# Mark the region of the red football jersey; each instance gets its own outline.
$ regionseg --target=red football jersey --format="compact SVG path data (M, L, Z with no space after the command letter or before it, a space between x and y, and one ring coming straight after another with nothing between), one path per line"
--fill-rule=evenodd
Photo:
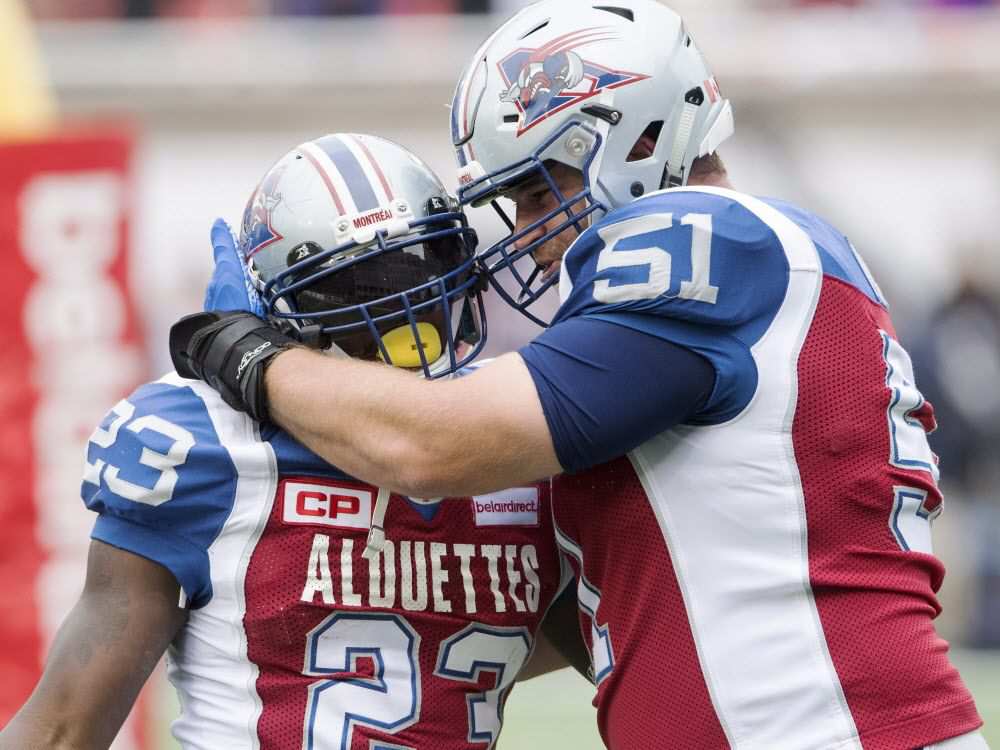
M536 630L562 582L562 563L554 540L548 483L422 505L405 497L390 497L383 524L387 540L377 555L364 556L378 488L352 480L277 429L261 428L246 415L232 409L207 385L172 374L142 387L113 408L91 438L81 496L99 515L92 536L160 563L177 577L191 612L169 652L168 675L180 695L181 714L171 727L176 738L189 750L232 748L350 750L492 747L499 731L504 700L533 647Z
M282 477L268 522L250 557L245 587L247 658L260 670L255 685L262 705L256 730L262 747L331 749L492 747L500 729L503 704L517 674L532 649L535 632L560 583L560 563L553 540L547 483L484 497L441 500L432 513L400 496L392 499L384 522L388 537L383 551L371 561L364 556L368 518L357 517L359 497L370 497L375 488L347 482L304 477Z
M690 347L712 361L718 374L715 390L699 420L663 432L616 461L552 481L557 538L580 575L578 590L584 634L592 650L601 736L613 750L745 748L749 750L910 750L973 731L982 721L933 626L944 569L931 550L930 525L941 509L936 462L925 438L934 414L915 386L909 357L897 340L881 295L849 243L826 224L797 208L720 189L698 188L660 192L608 217L613 228L598 227L590 256L585 235L564 260L563 309L593 314ZM693 274L703 288L654 297L650 255L667 247L684 274ZM607 277L633 254L647 264L619 277ZM619 253L615 244L634 225L647 233ZM701 254L690 260L691 224L701 228ZM642 220L650 212L659 214L659 223Z

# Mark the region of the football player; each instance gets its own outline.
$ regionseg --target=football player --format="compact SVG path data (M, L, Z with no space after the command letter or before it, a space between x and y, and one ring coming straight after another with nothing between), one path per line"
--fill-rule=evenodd
M231 409L211 388L173 373L142 387L113 407L90 439L81 496L97 516L83 594L59 632L38 688L0 736L2 748L107 748L163 650L183 710L172 731L183 748L301 748L336 750L494 747L508 690L534 648L536 629L563 581L554 538L547 482L450 502L389 495L388 487L371 485L322 460L282 431ZM247 206L239 242L251 283L222 284L210 289L210 304L272 311L275 321L326 355L363 357L439 376L464 366L483 344L481 282L474 270L475 238L461 211L430 170L402 147L368 135L337 134L304 143L287 154L266 174ZM432 434L443 415L424 426Z
M575 560L582 625L591 649L601 735L614 750L746 748L774 750L984 748L976 707L933 627L944 568L932 552L930 525L941 509L937 464L926 440L934 415L916 387L909 357L897 339L882 294L850 242L822 219L790 203L758 198L733 190L717 148L733 131L732 110L678 15L653 0L547 0L525 9L497 30L474 55L458 84L451 114L463 204L482 204L506 196L517 205L508 236L482 254L494 285L514 306L537 320L540 295L557 284L561 304L550 327L529 345L462 380L432 385L363 363L333 361L280 344L254 355L264 325L247 317L204 320L184 347L238 408L270 416L326 458L364 479L417 495L480 493L554 474L554 510L559 545ZM231 365L248 355L255 359L247 368L268 374L241 377ZM438 414L449 418L431 437L421 427Z

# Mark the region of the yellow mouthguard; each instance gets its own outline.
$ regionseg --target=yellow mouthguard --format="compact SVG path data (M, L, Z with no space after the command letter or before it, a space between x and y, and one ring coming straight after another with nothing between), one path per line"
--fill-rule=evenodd
M407 368L414 368L422 366L416 338L410 324L405 324L382 335L382 342L393 366ZM416 327L427 364L433 364L442 354L442 345L439 333L433 324L425 322L419 322ZM379 359L384 361L381 351L379 351Z

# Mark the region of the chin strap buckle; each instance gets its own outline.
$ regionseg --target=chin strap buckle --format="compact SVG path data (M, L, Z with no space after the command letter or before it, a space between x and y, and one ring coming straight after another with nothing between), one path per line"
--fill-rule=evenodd
M388 489L379 487L372 516L370 529L367 540L366 547L361 555L368 560L373 560L383 552L386 538L384 527L384 520L391 493Z

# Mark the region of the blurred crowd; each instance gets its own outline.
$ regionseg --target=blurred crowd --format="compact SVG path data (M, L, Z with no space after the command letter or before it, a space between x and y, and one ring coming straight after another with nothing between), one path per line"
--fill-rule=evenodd
M1000 648L1000 532L1000 358L1000 288L970 262L953 294L923 318L899 330L903 341L910 351L919 388L934 406L939 427L930 437L931 447L939 456L946 503L963 502L967 515L965 549L974 559L968 560L978 590L971 593L965 640L971 646Z
M170 17L176 18L247 17L274 15L303 16L328 16L345 15L486 12L491 10L491 0L72 0L28 0L28 7L36 19L137 18Z
M527 3L520 0L71 0L27 0L34 17L42 19L135 18L166 17L216 17L286 15L332 16L337 15L509 12ZM877 6L930 7L941 6L1000 6L1000 0L740 0L729 5L743 5L749 8L772 8L814 6L843 6L854 7Z

